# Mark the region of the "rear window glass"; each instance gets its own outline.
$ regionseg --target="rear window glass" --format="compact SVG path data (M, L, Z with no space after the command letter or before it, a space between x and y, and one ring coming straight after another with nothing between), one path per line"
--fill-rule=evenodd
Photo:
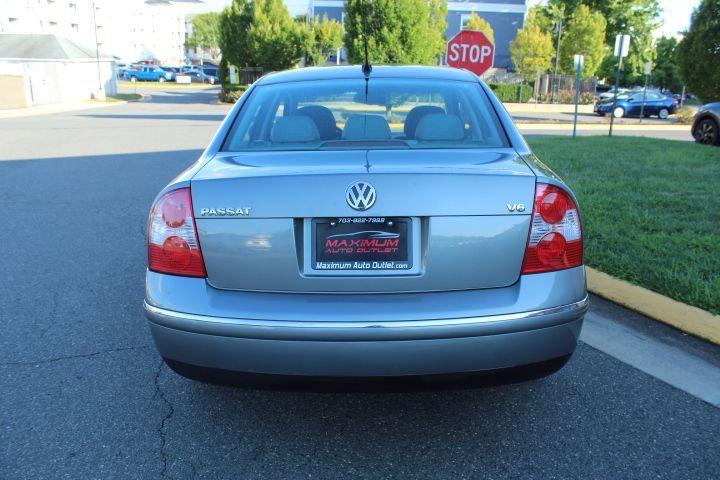
M240 111L224 144L224 151L347 149L378 149L494 148L507 146L507 140L487 96L478 83L468 82L392 78L371 78L367 82L362 79L349 79L283 83L256 87Z

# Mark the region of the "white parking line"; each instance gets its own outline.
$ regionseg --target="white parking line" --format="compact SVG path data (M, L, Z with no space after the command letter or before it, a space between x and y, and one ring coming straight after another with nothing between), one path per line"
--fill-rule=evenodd
M586 315L584 325L580 339L585 343L660 380L715 406L720 408L720 367L692 353L664 342L644 332L632 328L611 318L596 312L590 312Z

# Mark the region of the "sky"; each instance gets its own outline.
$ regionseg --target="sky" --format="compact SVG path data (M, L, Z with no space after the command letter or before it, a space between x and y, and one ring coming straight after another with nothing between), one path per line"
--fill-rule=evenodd
M663 11L661 18L663 24L655 33L656 36L672 36L688 28L690 23L690 18L693 10L700 2L700 0L659 0ZM231 0L204 0L204 5L197 5L191 9L196 12L209 11L219 11L231 2ZM304 13L307 12L308 0L284 0L292 15ZM543 0L527 0L529 6L544 2Z

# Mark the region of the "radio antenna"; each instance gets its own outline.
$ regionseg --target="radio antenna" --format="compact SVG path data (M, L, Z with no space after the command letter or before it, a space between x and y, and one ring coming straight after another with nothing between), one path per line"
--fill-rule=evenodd
M372 71L372 67L369 62L368 44L367 37L367 13L366 4L365 0L361 0L362 12L361 14L362 18L363 40L364 54L364 63L362 66L362 70L367 79Z

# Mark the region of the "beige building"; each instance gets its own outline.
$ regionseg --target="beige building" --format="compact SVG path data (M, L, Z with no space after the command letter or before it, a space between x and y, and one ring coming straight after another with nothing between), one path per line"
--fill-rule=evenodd
M18 34L0 34L0 108L18 108L45 104L78 101L116 94L117 86L114 73L114 60L103 55L96 57L96 50L56 35Z

